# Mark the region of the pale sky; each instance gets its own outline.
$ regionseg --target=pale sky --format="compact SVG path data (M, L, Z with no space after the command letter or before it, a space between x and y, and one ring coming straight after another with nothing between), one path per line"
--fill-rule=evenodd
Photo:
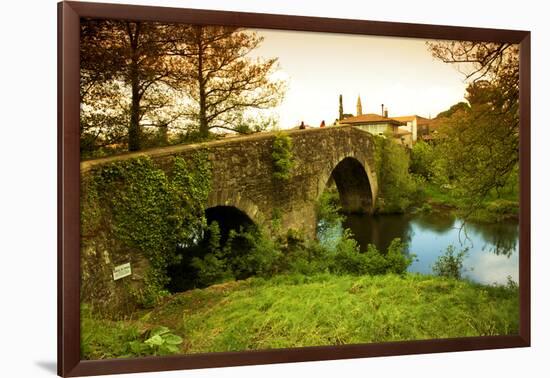
M427 49L426 40L417 39L350 35L344 34L267 30L254 30L265 39L252 56L279 57L280 72L276 75L288 79L288 90L282 104L272 111L279 117L279 128L290 128L302 122L317 127L323 119L329 125L338 117L338 95L343 94L344 113L356 113L357 96L361 95L363 113L380 113L382 102L388 109L390 117L415 114L426 117L435 117L439 112L464 99L466 85L463 74L458 71L456 66L435 60Z

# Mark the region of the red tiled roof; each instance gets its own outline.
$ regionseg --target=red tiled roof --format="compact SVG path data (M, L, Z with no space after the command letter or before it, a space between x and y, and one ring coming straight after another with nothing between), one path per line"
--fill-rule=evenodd
M360 116L350 117L346 118L338 122L341 124L367 124L388 123L397 125L401 125L404 123L393 118L385 117L375 114L365 114Z

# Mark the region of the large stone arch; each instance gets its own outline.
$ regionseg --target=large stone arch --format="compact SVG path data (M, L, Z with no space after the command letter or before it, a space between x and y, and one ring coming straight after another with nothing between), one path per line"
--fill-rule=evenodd
M350 153L340 155L336 158L330 161L326 168L320 176L318 182L317 199L326 190L329 183L334 183L336 186L340 195L342 208L344 212L351 213L372 213L374 208L377 195L377 184L376 177L370 167L367 159L357 154Z
M264 216L256 204L244 196L239 192L236 193L224 190L218 190L210 193L207 203L207 208L222 207L233 207L244 213L254 224L261 225L264 221Z

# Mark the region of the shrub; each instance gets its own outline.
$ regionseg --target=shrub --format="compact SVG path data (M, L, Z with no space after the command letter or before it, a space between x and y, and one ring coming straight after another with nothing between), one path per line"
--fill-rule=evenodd
M337 248L331 269L332 273L341 274L364 275L364 274L375 275L381 275L390 273L403 274L412 262L412 256L406 255L407 245L398 238L393 240L385 254L381 252L373 245L369 245L366 252L361 253L357 244L351 237L349 230L346 230Z
M224 253L233 274L237 279L241 279L256 275L267 277L271 276L277 272L278 263L281 257L281 252L279 246L259 229L255 228L250 228L246 230L237 231L231 230L226 244L224 248Z
M228 266L227 259L220 245L221 236L219 224L214 220L208 227L205 234L208 241L207 252L202 258L196 257L192 258L191 264L197 271L197 278L199 286L208 286L232 278L232 274Z
M410 171L413 173L421 176L428 180L433 176L433 167L435 156L433 147L429 144L422 141L418 141L413 147L411 153L410 167Z
M420 200L422 192L414 176L409 173L409 156L407 152L403 147L396 144L389 138L376 136L375 141L376 146L375 157L379 189L376 212L385 213L401 213Z
M341 209L340 203L339 194L336 188L331 188L323 192L316 203L316 212L318 223L318 233L322 233L328 229L339 225L343 222L345 217L340 213Z
M463 263L468 254L468 248L457 251L455 247L449 244L444 254L438 257L432 268L435 275L449 278L460 279L462 275L463 267Z

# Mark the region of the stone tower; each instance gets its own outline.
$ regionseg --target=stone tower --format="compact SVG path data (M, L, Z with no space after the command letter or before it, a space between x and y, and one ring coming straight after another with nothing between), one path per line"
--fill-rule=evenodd
M360 116L362 115L362 106L360 96L358 96L357 103L357 114L355 115Z

